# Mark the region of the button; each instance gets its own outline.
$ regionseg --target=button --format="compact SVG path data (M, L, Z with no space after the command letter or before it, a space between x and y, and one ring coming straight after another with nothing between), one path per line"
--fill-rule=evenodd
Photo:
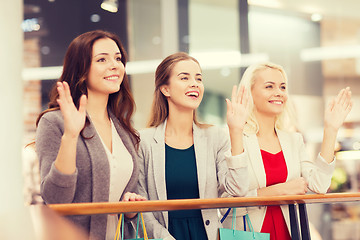
M207 226L211 223L210 222L209 220L206 220L205 223Z

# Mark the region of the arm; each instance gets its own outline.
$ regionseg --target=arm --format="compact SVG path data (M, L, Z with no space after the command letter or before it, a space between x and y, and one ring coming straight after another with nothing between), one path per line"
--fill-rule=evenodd
M58 100L62 114L62 118L53 112L48 118L46 114L42 117L37 128L36 137L36 147L40 162L41 184L41 192L42 196L47 203L67 203L72 202L75 192L77 176L76 165L76 149L80 131L84 125L85 117L85 109L86 99L82 97L79 110L77 110L72 101L67 83L58 83L59 98ZM83 114L83 120L80 118Z
M214 148L215 154L218 183L218 192L219 196L245 196L248 190L249 185L248 168L247 164L246 151L241 154L234 156L230 153L230 142L229 138L225 132L220 129L215 133L218 140L219 144L215 150Z
M333 161L334 157L335 141L336 141L337 133L339 129L342 125L346 117L350 111L352 107L351 97L351 93L350 88L346 88L341 90L335 99L333 99L325 111L324 122L324 130L323 141L321 147L321 156L329 163Z
M84 127L86 114L86 98L84 95L80 98L79 111L75 106L73 102L68 84L65 82L57 82L57 88L59 95L58 101L62 114L64 118L64 132L62 136L59 151L55 161L55 167L61 172L65 174L73 174L76 169L76 149L77 143L81 129Z
M227 105L227 124L229 128L230 139L231 143L231 150L232 156L238 155L244 152L243 141L243 130L248 116L249 106L248 94L243 86L240 87L238 93L235 85L232 90L232 100L226 99Z

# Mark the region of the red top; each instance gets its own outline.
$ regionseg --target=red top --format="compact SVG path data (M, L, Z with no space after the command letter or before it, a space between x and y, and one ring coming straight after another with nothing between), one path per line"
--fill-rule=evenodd
M260 232L270 233L270 240L291 240L291 238L283 215L280 206L268 206L262 227ZM282 151L275 154L273 154L263 150L261 151L266 177L267 187L276 184L285 182L288 174L287 169L286 163Z

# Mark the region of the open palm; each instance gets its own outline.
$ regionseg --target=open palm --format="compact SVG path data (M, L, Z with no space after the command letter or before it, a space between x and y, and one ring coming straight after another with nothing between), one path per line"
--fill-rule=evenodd
M244 86L240 86L239 91L237 91L237 86L233 86L232 92L231 101L228 99L226 99L227 105L227 122L229 129L236 129L243 130L249 114L249 97L247 92Z
M68 83L64 81L65 82L57 82L57 90L59 94L59 98L57 100L61 111L64 118L64 133L70 134L72 136L77 136L80 132L84 126L85 122L86 114L86 109L87 99L85 95L81 96L80 100L79 109L77 109L74 103L70 93L70 89Z
M324 118L325 126L330 127L336 130L338 130L341 126L345 120L346 117L350 111L352 107L351 94L350 88L348 87L346 88L341 90L335 99L332 100L326 109Z

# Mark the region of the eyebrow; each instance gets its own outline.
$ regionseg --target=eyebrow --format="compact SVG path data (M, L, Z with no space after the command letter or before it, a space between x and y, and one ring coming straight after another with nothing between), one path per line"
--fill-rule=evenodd
M94 56L95 57L96 57L100 55L109 55L109 53L99 53ZM115 55L121 55L121 53L120 52L116 52Z
M191 75L189 73L185 72L181 72L176 76L178 76L182 74L187 75ZM200 73L198 73L194 75L198 76L202 76L202 74Z
M272 84L275 84L275 82L268 81L268 82L263 83L266 84L270 84L268 83ZM279 85L286 85L286 82L283 82Z

